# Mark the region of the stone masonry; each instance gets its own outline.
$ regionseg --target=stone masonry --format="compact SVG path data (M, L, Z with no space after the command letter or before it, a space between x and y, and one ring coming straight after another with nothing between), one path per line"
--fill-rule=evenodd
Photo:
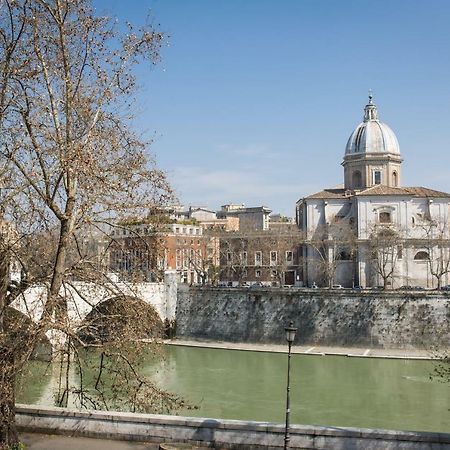
M419 291L410 293L390 291L317 290L289 288L191 288L178 289L177 317L177 337L188 339L205 339L241 342L284 343L284 327L291 319L298 328L296 343L300 344L393 348L424 348L431 351L435 346L447 347L450 340L450 295L443 292Z

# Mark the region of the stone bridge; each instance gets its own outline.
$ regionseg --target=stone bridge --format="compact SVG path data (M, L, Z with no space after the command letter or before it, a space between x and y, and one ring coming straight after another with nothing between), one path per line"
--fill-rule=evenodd
M92 283L80 282L75 282L61 290L61 294L66 299L69 319L72 325L76 328L82 324L84 320L95 307L101 303L109 301L121 295L137 298L154 307L162 321L167 321L171 322L175 320L175 314L177 298L177 275L175 271L166 271L163 283L129 283L119 282L111 284L113 289L100 286ZM45 286L36 286L27 290L23 296L15 300L11 306L35 322L39 320L42 314L46 298L47 290ZM53 348L57 345L59 341L56 333L51 330L46 334Z

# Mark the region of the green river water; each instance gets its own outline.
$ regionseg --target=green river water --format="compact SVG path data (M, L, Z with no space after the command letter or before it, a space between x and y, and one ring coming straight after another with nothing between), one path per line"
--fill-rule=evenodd
M434 366L432 361L394 360L329 356L311 356L294 354L292 358L291 413L291 423L355 427L450 432L450 383L443 383L436 379L430 379ZM287 358L284 354L168 346L166 361L157 365L149 363L145 369L160 386L183 395L187 400L199 406L198 410L180 411L178 415L277 422L284 422L285 407ZM52 405L52 392L55 382L52 378L51 368L47 363L34 361L18 395L17 402L47 405Z

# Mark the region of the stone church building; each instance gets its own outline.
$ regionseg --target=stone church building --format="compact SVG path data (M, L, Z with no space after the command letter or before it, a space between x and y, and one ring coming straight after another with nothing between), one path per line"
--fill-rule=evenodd
M331 285L396 288L404 286L438 287L449 284L450 259L449 244L449 222L450 194L423 187L402 187L402 159L397 138L389 126L379 120L377 108L369 94L369 103L365 106L363 120L352 133L347 143L342 164L344 171L344 184L338 187L326 189L301 199L296 203L296 220L305 237L305 243L302 248L303 259L302 276L304 285L333 286Z

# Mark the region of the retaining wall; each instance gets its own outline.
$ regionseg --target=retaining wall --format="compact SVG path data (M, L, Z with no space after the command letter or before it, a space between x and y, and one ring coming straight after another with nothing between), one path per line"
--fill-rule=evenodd
M279 449L283 447L284 439L284 426L280 424L212 419L194 418L160 415L152 415L94 411L78 411L62 408L48 408L20 405L17 407L16 420L20 431L111 439L154 442L184 442L196 445L240 450ZM450 434L438 433L414 432L309 426L291 426L290 449L330 449L373 450L377 449L392 450L450 450Z
M284 343L284 327L291 319L298 328L296 343L301 344L390 348L422 348L431 349L435 346L447 347L450 340L450 297L448 293L432 291L402 292L396 291L375 291L321 290L290 288L221 288L197 287L185 288L181 286L178 290L177 312L177 337L219 340L236 342Z

